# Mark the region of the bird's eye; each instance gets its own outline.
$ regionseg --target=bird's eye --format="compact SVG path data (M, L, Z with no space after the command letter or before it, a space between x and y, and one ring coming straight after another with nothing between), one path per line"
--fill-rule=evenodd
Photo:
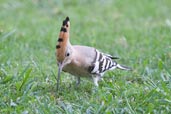
M71 54L67 53L66 56L69 56Z

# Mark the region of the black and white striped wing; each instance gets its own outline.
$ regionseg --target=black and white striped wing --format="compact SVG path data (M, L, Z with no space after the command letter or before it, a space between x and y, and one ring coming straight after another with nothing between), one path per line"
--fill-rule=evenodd
M97 50L94 51L96 51L96 55L95 59L92 64L92 65L89 69L90 73L94 74L98 74L103 73L108 70L111 70L117 67L117 63L116 62L112 60L111 56L107 55L106 55L102 53Z

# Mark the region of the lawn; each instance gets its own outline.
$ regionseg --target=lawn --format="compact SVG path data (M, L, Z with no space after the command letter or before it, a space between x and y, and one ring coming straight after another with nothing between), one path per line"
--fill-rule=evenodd
M171 113L171 25L171 0L165 0L91 0L68 0L64 1L56 0L49 0L45 1L37 0L1 0L0 3L0 90L0 114L60 114L64 113L69 114L79 114L83 113L90 114L140 114L144 113L167 114ZM70 16L71 26L70 40L72 44L92 46L103 52L120 57L118 63L129 66L134 70L130 71L116 70L108 72L104 75L104 81L101 81L97 89L90 79L82 78L80 87L75 87L76 79L68 73L62 73L59 93L56 90L56 81L57 67L55 53L55 47L62 22L66 16Z

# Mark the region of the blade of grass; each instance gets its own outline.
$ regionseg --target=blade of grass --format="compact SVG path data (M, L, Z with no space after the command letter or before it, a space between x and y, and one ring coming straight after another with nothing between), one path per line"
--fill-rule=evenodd
M23 76L25 73L25 76L20 86L19 90L20 92L23 86L27 81L29 77L32 70L31 67L29 70L30 65L28 65L23 71L20 76Z
M7 33L2 36L0 41L2 42L4 40L15 33L16 31L16 29L15 29L11 30L11 31Z
M136 114L134 110L132 108L126 96L126 92L125 95L126 102L130 111L132 114Z

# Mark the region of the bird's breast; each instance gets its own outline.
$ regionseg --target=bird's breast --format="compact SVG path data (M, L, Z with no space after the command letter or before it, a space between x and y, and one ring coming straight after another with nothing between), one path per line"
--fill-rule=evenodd
M66 65L63 69L64 72L67 72L75 76L82 77L90 77L91 76L90 72L89 72L87 67L86 66L81 64L78 62L71 62L71 63Z

